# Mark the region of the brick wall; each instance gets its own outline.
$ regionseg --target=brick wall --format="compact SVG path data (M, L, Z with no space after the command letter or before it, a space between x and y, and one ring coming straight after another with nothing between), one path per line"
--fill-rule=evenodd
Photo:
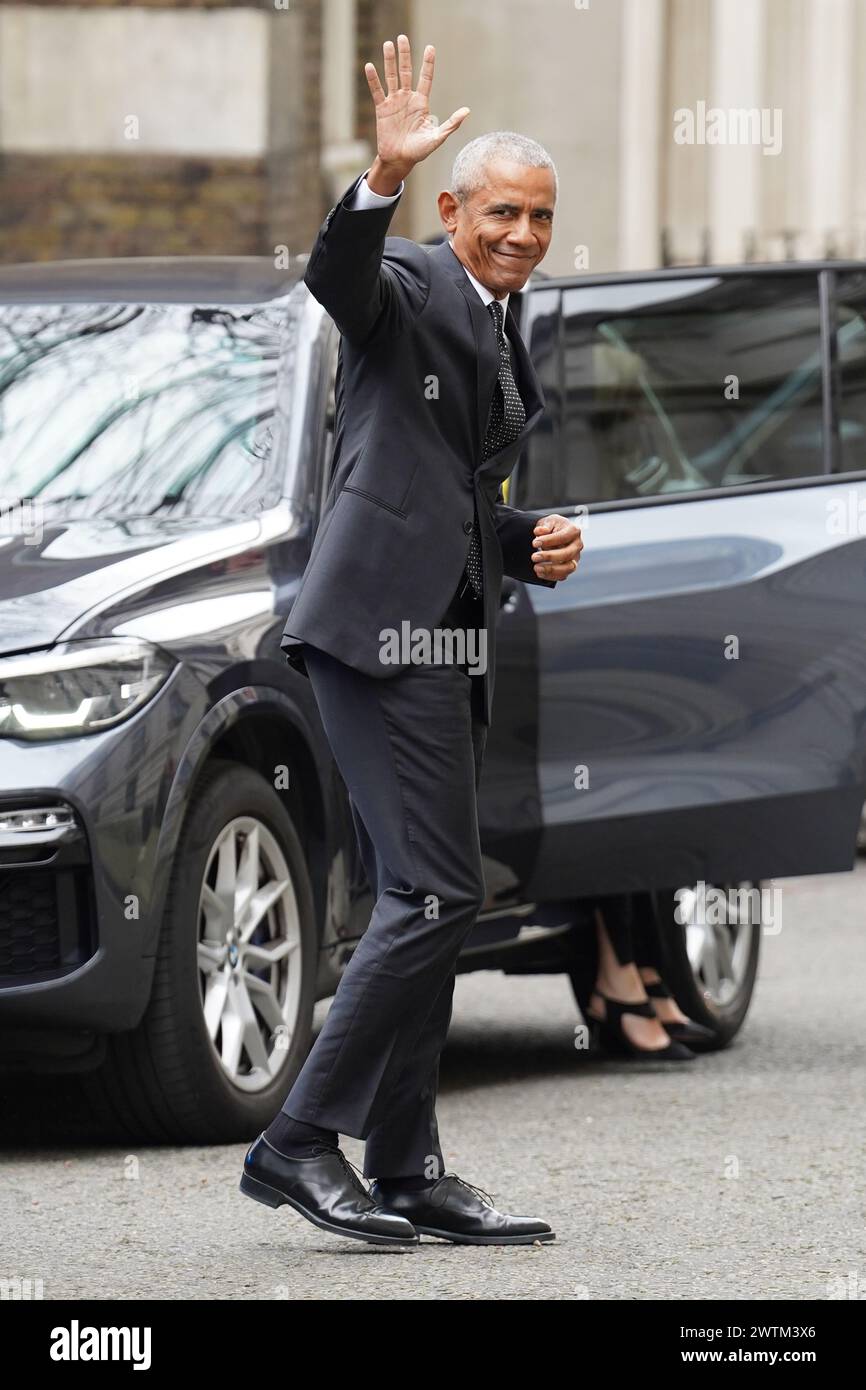
M0 260L7 262L114 255L207 254L271 254L275 246L287 245L292 253L308 248L321 220L323 195L319 171L321 26L319 0L290 0L286 10L275 12L273 2L239 6L226 0L170 0L153 7L95 0L34 0L33 8L96 11L151 8L159 11L261 9L269 16L267 91L268 130L261 155L190 155L140 149L131 144L129 151L103 152L4 149L0 128ZM231 82L251 81L240 53L234 77L227 84L227 102L232 100ZM190 82L195 83L195 53L190 53Z
M148 155L80 155L49 157L15 154L0 156L0 243L4 262L86 257L185 254L264 254L271 249L264 235L266 186L264 160L204 160Z
M191 156L135 149L108 153L3 150L0 129L0 260L7 262L99 256L182 254L270 254L284 244L293 253L308 249L329 203L327 190L320 173L321 0L288 0L286 11L276 12L272 0L239 7L235 0L164 0L159 5L140 0L132 7L116 0L29 0L34 9L128 9L191 10L259 9L271 16L268 44L268 131L261 157ZM382 41L408 29L410 0L357 0L356 133L375 145L375 121L362 63L371 58L381 70ZM409 235L408 191L391 225L395 234ZM236 82L245 81L243 62L238 61ZM195 64L191 54L190 74L194 82Z

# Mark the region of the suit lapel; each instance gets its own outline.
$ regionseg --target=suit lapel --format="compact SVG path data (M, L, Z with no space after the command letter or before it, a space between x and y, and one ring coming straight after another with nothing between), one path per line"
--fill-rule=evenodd
M433 248L430 253L453 281L462 294L468 306L476 352L477 455L480 460L493 394L498 377L499 357L490 314L467 276L462 264L446 240ZM509 298L505 324L507 334L513 346L518 367L517 384L526 410L526 422L519 438L506 448L519 450L524 437L534 426L544 406L544 398L528 352L523 341L512 306L513 299ZM476 472L494 465L499 457L498 453L476 466Z
M445 241L437 246L431 253L445 270L462 295L468 307L475 348L476 372L476 454L480 458L490 406L498 372L498 354L490 316L449 243Z

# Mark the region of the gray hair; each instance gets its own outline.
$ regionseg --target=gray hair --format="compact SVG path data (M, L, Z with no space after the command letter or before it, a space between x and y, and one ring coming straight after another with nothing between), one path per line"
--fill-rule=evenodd
M451 176L451 191L460 203L464 203L469 195L483 184L485 172L489 163L499 157L527 167L548 168L553 172L555 198L558 191L558 178L554 163L550 155L537 141L518 133L510 131L494 131L475 138L459 151L454 161Z

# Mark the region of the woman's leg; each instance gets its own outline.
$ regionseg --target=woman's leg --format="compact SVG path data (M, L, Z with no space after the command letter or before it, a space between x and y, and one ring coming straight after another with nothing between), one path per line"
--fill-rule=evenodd
M645 1002L647 995L636 963L633 937L634 925L631 899L627 894L599 899L595 912L598 947L598 971L595 988L589 1004L590 1017L601 1021L607 1016L603 995L615 1000L632 1003ZM666 1048L671 1041L658 1018L646 1018L629 1013L623 1016L622 1027L628 1039L636 1046L650 1050Z
M665 963L665 952L654 897L649 893L635 894L633 905L634 939L635 957L641 980L646 985L662 982ZM662 1023L684 1023L688 1022L672 995L667 998L654 996L652 1003L657 1016Z

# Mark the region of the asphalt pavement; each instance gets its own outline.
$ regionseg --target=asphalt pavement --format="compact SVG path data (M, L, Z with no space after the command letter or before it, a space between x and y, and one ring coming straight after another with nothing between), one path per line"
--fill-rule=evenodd
M850 875L782 881L783 930L762 940L763 961L751 1013L731 1047L688 1064L647 1065L595 1061L574 1047L575 1006L565 977L509 978L486 972L458 977L452 1026L441 1066L439 1124L448 1168L487 1191L503 1210L541 1215L557 1230L556 1242L530 1247L467 1248L424 1238L417 1249L395 1252L324 1234L285 1207L273 1212L238 1193L244 1145L209 1148L96 1148L75 1143L47 1148L6 1140L0 1152L0 1277L40 1279L44 1299L346 1299L573 1300L866 1298L866 1161L864 1155L866 948L866 865ZM347 1138L344 1151L360 1167L364 1146Z

